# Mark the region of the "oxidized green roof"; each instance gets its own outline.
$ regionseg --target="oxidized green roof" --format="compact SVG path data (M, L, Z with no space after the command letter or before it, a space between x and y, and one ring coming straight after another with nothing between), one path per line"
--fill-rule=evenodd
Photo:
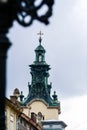
M37 51L41 51L46 52L43 46L41 44L34 50Z

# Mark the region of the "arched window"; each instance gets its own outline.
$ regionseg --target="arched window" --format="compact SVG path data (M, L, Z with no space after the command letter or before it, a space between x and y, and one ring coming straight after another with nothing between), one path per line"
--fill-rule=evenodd
M39 62L43 61L42 60L42 57L40 53L39 55Z
M38 112L38 116L37 114L38 118L38 121L44 120L44 117L41 112Z

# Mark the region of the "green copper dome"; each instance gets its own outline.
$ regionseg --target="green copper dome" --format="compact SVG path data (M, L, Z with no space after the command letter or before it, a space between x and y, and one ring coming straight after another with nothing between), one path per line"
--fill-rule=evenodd
M46 52L43 46L40 44L35 50L35 52L41 51L45 53Z

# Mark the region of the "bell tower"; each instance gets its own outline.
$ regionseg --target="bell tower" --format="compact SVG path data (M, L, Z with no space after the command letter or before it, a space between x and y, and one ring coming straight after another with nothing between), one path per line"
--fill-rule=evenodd
M48 82L50 66L46 63L45 58L45 54L46 52L43 46L42 45L42 40L41 36L42 34L40 31L39 36L40 34L39 41L39 45L36 47L35 52L35 59L33 63L34 64L29 65L31 71L30 71L32 79L31 78L31 83L28 83L29 91L28 95L24 101L23 100L23 105L30 107L31 107L31 112L33 112L40 115L42 114L44 118L42 118L46 120L49 119L58 119L58 114L60 114L60 102L59 102L55 91L53 95L52 96L51 98L51 93L52 83L49 84Z
M36 57L35 61L36 63L45 62L45 50L41 44L42 40L41 35L43 35L43 32L42 34L40 30L40 33L37 34L40 35L39 40L39 46L35 49Z

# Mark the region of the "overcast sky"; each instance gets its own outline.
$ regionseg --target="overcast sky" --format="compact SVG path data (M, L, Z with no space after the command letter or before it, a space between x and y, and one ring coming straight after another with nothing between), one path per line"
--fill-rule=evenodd
M53 9L53 15L50 19L50 24L47 26L37 21L34 21L33 25L29 27L25 28L21 26L16 22L14 22L13 26L10 30L8 36L9 37L11 42L12 42L12 45L8 52L7 67L7 95L8 97L13 94L13 90L18 87L20 91L24 91L23 92L26 97L28 93L28 88L27 86L28 82L31 82L31 78L30 71L28 65L32 64L35 59L35 54L34 49L38 46L39 42L38 41L38 36L37 34L40 30L45 34L41 37L43 38L42 43L42 44L46 50L46 62L50 65L51 69L49 73L50 73L49 83L52 82L52 94L55 89L56 91L59 99L61 103L61 109L62 113L61 114L60 119L67 123L68 126L66 130L72 130L74 129L79 130L83 130L81 129L87 130L87 126L85 122L87 122L87 117L86 119L87 111L87 57L87 4L87 0L56 0Z

